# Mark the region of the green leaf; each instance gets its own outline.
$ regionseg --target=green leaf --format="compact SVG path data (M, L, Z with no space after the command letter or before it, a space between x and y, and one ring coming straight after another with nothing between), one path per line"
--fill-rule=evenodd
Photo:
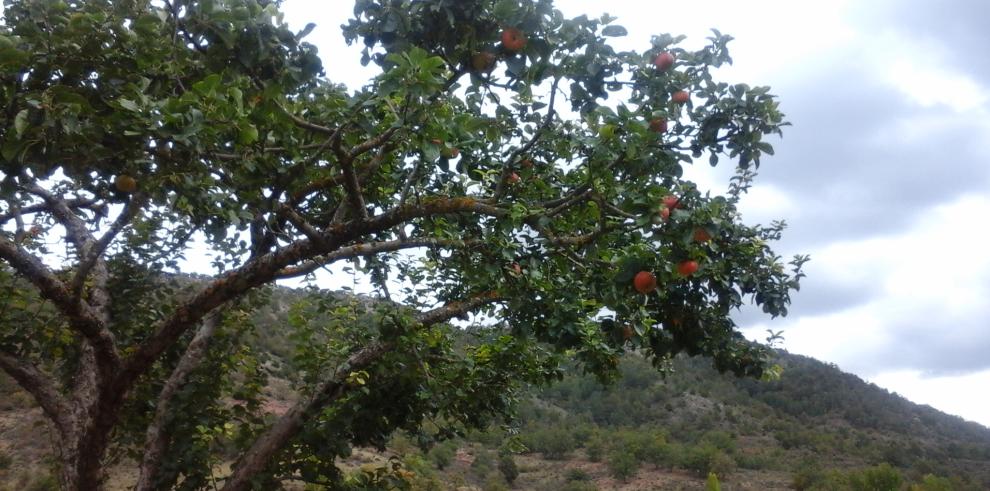
M28 54L13 47L0 48L0 66L23 66L29 59Z
M613 37L620 37L628 35L627 29L622 26L618 25L610 25L605 27L602 31L602 36Z
M28 125L28 109L23 109L16 114L14 121L14 128L17 135L21 136Z
M253 143L258 140L259 135L259 131L254 125L250 124L246 124L240 128L237 140L239 144L246 145Z
M140 112L140 108L137 103L131 100L123 98L119 98L117 101L117 105L124 109L134 112Z

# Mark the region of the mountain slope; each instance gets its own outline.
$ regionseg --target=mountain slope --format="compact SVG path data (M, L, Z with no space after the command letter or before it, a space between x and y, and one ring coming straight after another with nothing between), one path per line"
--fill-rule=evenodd
M868 483L896 476L905 489L910 482L920 490L963 489L990 489L990 429L914 403L812 358L780 352L777 362L784 368L780 380L765 382L718 374L705 359L680 357L672 360L664 377L646 360L632 353L620 365L624 376L609 386L575 372L551 387L530 390L519 406L518 419L505 425L517 434L507 433L503 427L468 433L465 438L422 449L403 435L396 435L386 455L360 449L344 466L350 470L395 454L418 475L414 489L452 489L467 485L499 490L507 486L506 477L514 477L516 489L704 489L707 474L713 471L728 489L894 489ZM0 372L0 489L50 489L50 431L28 396ZM258 310L255 320L259 327L251 343L268 354L270 406L276 407L290 396L287 380L295 376L289 359L294 343L284 328L286 317L302 294L288 289L275 289L267 306Z

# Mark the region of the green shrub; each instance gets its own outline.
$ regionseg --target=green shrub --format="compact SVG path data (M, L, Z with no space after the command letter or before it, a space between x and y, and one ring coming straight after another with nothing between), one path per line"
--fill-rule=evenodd
M567 470L565 474L565 478L569 481L591 481L591 476L585 470L578 468L572 468Z
M479 450L475 455L474 459L471 464L471 469L474 474L480 477L484 477L493 471L494 465L491 453L484 450Z
M800 463L793 472L791 484L792 488L798 491L804 491L812 489L816 485L824 481L826 475L816 461L807 460Z
M656 468L672 468L678 464L678 460L676 447L659 438L655 438L641 451L641 461L652 464Z
M605 444L601 439L594 437L587 442L585 446L585 450L590 461L595 462L600 462L605 453Z
M561 427L552 427L548 428L542 428L532 432L525 442L527 447L532 451L542 453L545 458L552 460L560 460L565 458L568 453L576 448L576 443L569 431Z
M485 481L482 487L483 491L509 491L509 486L498 475L492 474Z
M855 491L898 491L903 483L903 478L898 470L886 463L877 466L850 473L849 478L850 487Z
M735 437L724 431L712 430L705 433L701 438L701 443L708 443L727 453L731 453L735 451L736 447L736 442Z
M921 483L911 486L910 491L953 491L955 489L951 480L944 477L940 477L930 474L926 474L922 479Z
M499 456L498 465L498 469L507 482L511 485L519 475L519 470L512 455L507 454L503 454Z
M428 452L427 456L432 463L437 467L435 468L442 470L450 464L456 454L456 444L450 441L446 441L436 445Z
M638 467L638 461L633 453L626 449L615 449L610 453L607 464L609 469L610 475L619 480L624 482L635 475Z
M689 448L684 452L682 464L685 468L696 473L698 476L704 476L712 472L723 476L733 473L736 467L736 463L733 458L720 449L709 443L704 443Z

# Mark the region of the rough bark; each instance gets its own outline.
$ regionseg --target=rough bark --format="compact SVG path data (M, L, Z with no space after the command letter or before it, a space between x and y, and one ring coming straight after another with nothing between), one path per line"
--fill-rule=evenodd
M345 379L352 373L371 365L395 348L394 344L387 342L376 342L365 347L354 354L336 370L333 376L321 384L311 397L297 403L256 440L249 450L242 455L235 466L233 473L225 482L222 491L241 491L249 489L252 478L264 471L273 456L290 442L302 428L308 418L346 394L348 386ZM460 302L454 302L418 315L416 319L418 328L442 322L471 311L483 305L500 300L497 296L492 294L485 294Z
M153 490L167 445L166 425L171 414L171 403L174 396L187 380L189 375L204 360L210 340L220 324L220 314L216 313L205 320L162 389L156 403L156 409L154 417L146 432L143 454L136 491L149 491Z
M240 458L233 473L224 484L223 491L237 491L250 489L251 479L266 468L272 456L286 445L301 429L308 418L346 393L347 386L346 379L352 372L369 366L380 358L393 347L389 343L376 343L366 347L353 355L338 369L333 377L323 383L311 397L295 405L281 417L263 434L253 444Z

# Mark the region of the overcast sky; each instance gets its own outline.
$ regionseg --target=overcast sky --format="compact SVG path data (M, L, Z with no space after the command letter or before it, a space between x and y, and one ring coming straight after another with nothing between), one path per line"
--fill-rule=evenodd
M647 49L652 33L687 34L686 47L698 47L713 27L737 38L729 45L736 64L720 74L727 81L772 86L792 126L776 144L777 156L765 159L755 186L743 205L748 223L784 219L791 225L777 250L785 256L803 252L812 255L803 289L795 297L789 318L772 321L746 311L737 318L753 338L762 339L765 329L784 330L783 348L829 362L910 399L990 426L990 258L986 255L990 208L990 120L987 116L990 81L990 32L983 27L990 16L990 3L977 0L875 0L814 2L717 0L686 2L623 0L556 0L567 16L613 14L630 35L617 41L620 48ZM287 0L284 5L288 21L300 29L309 21L319 25L308 40L318 46L329 78L356 88L374 72L359 65L358 47L345 46L338 26L351 15L353 1ZM725 190L730 168L713 170L701 163L690 176L717 190Z

